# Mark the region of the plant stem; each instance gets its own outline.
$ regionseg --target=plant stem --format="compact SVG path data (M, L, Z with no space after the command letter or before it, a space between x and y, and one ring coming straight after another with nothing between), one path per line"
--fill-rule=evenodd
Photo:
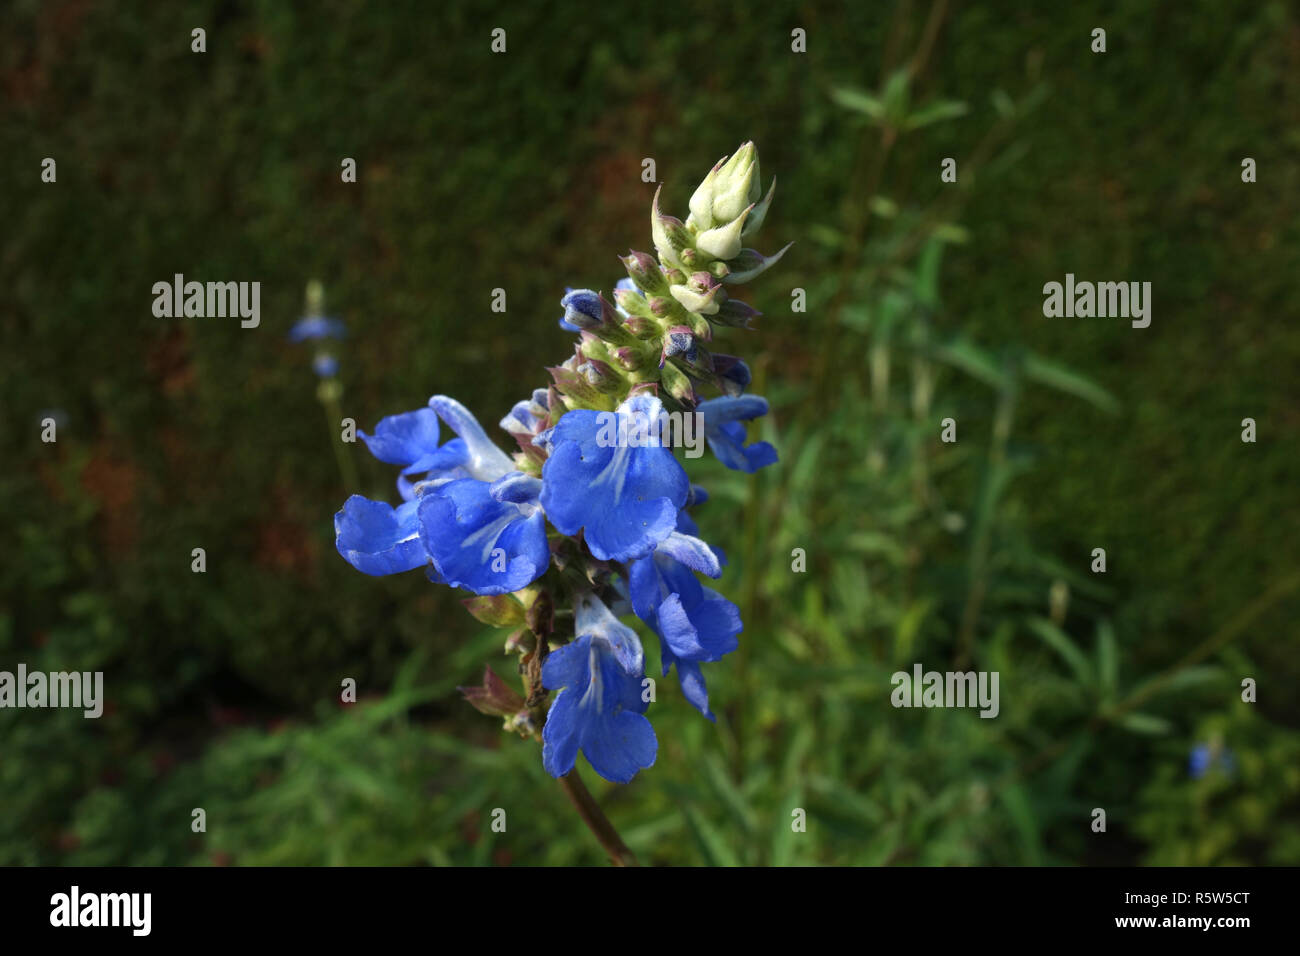
M320 401L325 413L331 441L345 491L353 495L360 491L358 475L353 461L344 448L335 431L341 419L341 407L337 398L330 396L321 396Z
M574 805L583 821L596 837L609 856L611 864L615 866L639 866L638 861L606 816L579 776L576 767L559 779L560 785Z

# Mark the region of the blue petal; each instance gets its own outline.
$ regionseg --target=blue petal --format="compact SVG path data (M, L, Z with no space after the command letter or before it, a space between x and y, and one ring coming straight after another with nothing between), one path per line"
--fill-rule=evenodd
M584 593L577 598L575 608L575 633L602 641L610 650L625 672L629 674L640 674L644 668L643 648L634 630L620 622L603 602L590 593Z
M629 783L640 770L654 765L657 752L657 739L649 720L640 713L623 710L609 714L598 724L587 725L582 741L582 750L594 770L604 779L617 783Z
M550 561L543 514L539 509L528 513L518 505L493 499L488 483L471 479L461 479L448 482L425 493L419 500L419 537L438 570L451 586L464 588L480 595L508 593L527 586L544 573Z
M577 409L564 415L552 431L552 452L543 467L541 501L553 525L564 534L574 534L583 529L588 548L601 560L627 561L643 556L675 529L678 509L685 503L689 485L684 471L669 448L623 444L609 447L597 439L605 432L601 413ZM663 407L655 397L642 394L625 401L616 414L630 424L625 432L620 421L618 434L636 434L632 421L636 416L649 416L649 422L656 423Z
M775 463L778 459L775 448L768 442L758 442L746 447L744 443L746 436L744 426L738 422L731 422L706 431L706 440L717 458L729 469L751 473L764 466Z
M436 395L431 397L428 404L447 425L464 441L467 457L462 466L471 477L484 481L492 481L515 469L511 459L490 440L476 419L461 403L447 396Z
M440 433L437 415L429 407L414 411L385 417L376 425L373 436L361 431L357 432L373 456L379 460L388 464L407 466L438 450Z
M288 340L293 343L298 343L309 340L324 338L342 338L346 332L343 323L338 319L321 316L310 316L298 320L291 328L288 334Z
M710 429L729 422L748 420L766 415L769 409L767 401L760 396L747 395L743 396L726 396L701 402L696 409L704 415L706 429Z
M682 661L676 661L679 681L684 697L704 716L711 721L716 721L715 715L709 710L707 688L699 664L694 662Z
M613 782L628 783L641 768L653 765L658 743L643 713L647 706L641 696L642 674L628 674L604 642L585 634L549 655L543 666L543 686L559 692L549 712L543 730L543 764L549 774L559 777L572 770L578 749L582 750L598 774Z
M713 578L718 578L721 574L721 566L718 557L706 542L695 536L674 531L656 546L656 553L665 554L687 567ZM678 524L682 523L679 516Z
M415 501L409 502L395 509L390 504L370 500L353 494L335 517L336 548L346 561L358 570L370 575L379 576L407 571L424 565L428 558L420 540Z
M543 767L553 777L561 777L573 769L581 742L579 722L582 716L580 705L580 691L575 687L570 687L559 694L549 710L543 728Z
M513 472L491 483L490 493L495 500L520 504L537 503L542 484L540 479L518 472Z

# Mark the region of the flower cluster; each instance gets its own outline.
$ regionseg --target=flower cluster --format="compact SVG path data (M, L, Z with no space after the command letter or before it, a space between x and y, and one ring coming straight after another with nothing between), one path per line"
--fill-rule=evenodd
M398 506L353 495L335 518L337 550L354 568L374 576L423 569L430 580L473 593L465 602L478 619L513 630L506 649L520 654L521 696L488 670L483 685L463 692L479 711L504 717L507 729L542 736L544 768L558 778L573 769L578 751L608 781L627 782L656 759L657 740L646 714L651 697L640 639L620 618L634 614L658 637L664 675L675 667L685 698L712 721L702 667L736 649L742 625L737 606L699 580L720 577L726 556L703 541L689 511L708 496L690 481L670 442L609 440L609 435L652 434L665 415L693 416L713 453L729 468L750 472L776 461L776 451L766 442L747 443L745 422L767 414L766 400L745 394L751 373L739 358L710 351L715 327L747 327L757 311L728 294L728 288L756 277L777 261L741 245L763 223L775 186L762 196L756 151L750 142L714 167L692 196L686 222L661 213L656 193L651 220L656 256L634 251L621 259L629 277L615 284L612 303L595 290L569 289L562 299L561 327L578 335L573 356L548 371L553 382L516 404L499 423L519 447L509 455L493 442L469 410L448 395L434 395L426 407L382 419L371 434L359 433L373 456L398 468Z
M292 343L314 342L313 370L320 379L327 380L334 379L338 372L338 361L328 344L329 340L343 338L345 333L344 325L339 319L323 316L324 294L323 285L318 281L314 280L308 284L306 294L306 314L293 325L288 334L288 340Z

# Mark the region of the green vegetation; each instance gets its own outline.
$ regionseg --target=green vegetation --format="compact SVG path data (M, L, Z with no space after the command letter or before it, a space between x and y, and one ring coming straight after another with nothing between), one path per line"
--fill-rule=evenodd
M504 639L418 575L364 579L334 553L331 517L351 490L391 496L389 471L352 447L363 488L342 487L306 351L284 342L309 278L320 277L350 336L341 353L344 411L364 427L445 391L494 422L571 346L555 323L565 285L608 289L622 272L610 250L649 247L647 156L678 207L701 169L752 137L781 190L764 235L797 243L752 300L765 314L745 341L782 463L751 478L715 467L700 524L732 559L722 582L746 619L741 650L709 673L716 726L678 700L655 715L659 762L626 788L586 779L643 863L1143 864L1300 863L1299 538L1296 534L1300 236L1299 18L1287 4L1133 3L1103 14L1068 5L929 4L693 4L536 6L212 3L193 8L28 0L14 4L0 61L4 90L0 347L0 509L8 543L0 571L0 668L104 670L109 707L98 722L71 711L0 711L0 864L412 864L599 863L603 857L528 742L503 734L454 691L475 681ZM1002 714L891 708L889 674L917 663L999 671ZM175 274L262 282L260 329L221 319L155 320L150 286ZM1041 287L1065 275L1153 283L1153 324L1043 317ZM1189 778L1188 752L1214 738L1235 755L1233 770ZM59 410L58 443L40 442L40 419ZM342 678L356 678L363 701L337 705ZM807 291L808 311L793 314L786 281ZM188 52L192 27L208 28L208 53ZM508 53L488 52L494 26L508 29ZM358 183L339 183L341 158L357 159ZM1109 53L1089 52L1093 27L1107 28ZM943 157L958 159L958 183L938 181ZM1244 676L1259 681L1258 704L1239 701ZM943 417L958 421L957 444L938 441ZM792 28L808 30L808 53L790 53ZM1257 444L1238 440L1243 417L1258 421ZM44 156L58 160L57 184L39 181ZM1107 574L1088 571L1094 547L1107 549ZM1242 157L1257 160L1259 182L1241 183ZM1092 808L1107 809L1107 834L1090 832ZM495 287L508 290L509 312L489 311ZM207 833L190 832L192 808L206 809ZM191 573L191 548L202 546L209 569ZM794 809L807 810L807 833L791 832Z

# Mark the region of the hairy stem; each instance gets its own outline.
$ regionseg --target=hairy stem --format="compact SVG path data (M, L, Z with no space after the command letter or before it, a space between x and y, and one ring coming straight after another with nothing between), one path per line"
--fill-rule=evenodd
M639 866L634 854L626 845L582 781L576 767L559 779L560 785L574 805L583 821L596 837L609 856L611 864L617 866Z

